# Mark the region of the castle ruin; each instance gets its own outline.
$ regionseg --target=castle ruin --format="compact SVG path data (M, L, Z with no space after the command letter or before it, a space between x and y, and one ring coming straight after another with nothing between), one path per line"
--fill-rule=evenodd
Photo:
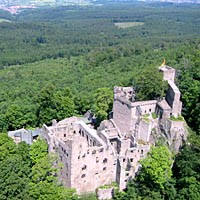
M59 174L60 181L67 187L75 188L78 193L93 192L99 187L103 185L115 182L119 185L120 190L125 189L128 181L134 177L140 166L139 160L145 157L149 151L151 146L155 144L160 138L164 138L171 149L177 152L183 141L186 137L186 132L184 120L172 120L172 116L177 119L181 114L182 104L180 100L180 92L175 83L175 69L166 65L162 65L159 69L163 74L163 79L168 82L168 89L165 97L161 100L135 101L134 95L134 91L132 87L115 87L114 92L113 115L111 119L103 121L96 131L91 125L85 123L82 118L76 117L67 118L59 122L54 121L50 127L43 125L42 136L47 140L49 151L58 153L60 162L62 163L62 168Z

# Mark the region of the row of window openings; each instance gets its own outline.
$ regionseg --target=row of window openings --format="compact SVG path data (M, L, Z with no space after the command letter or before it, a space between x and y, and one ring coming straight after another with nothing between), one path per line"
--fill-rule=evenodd
M133 158L128 159L131 161L129 162L133 162ZM142 153L141 157L143 154L143 150L141 150L141 155ZM127 159L123 158L123 162L127 161L125 160Z
M61 170L60 174L63 175L63 172ZM67 178L68 177L68 173L66 173Z
M122 105L124 105L124 102L122 102ZM151 109L149 109L149 112L151 112ZM146 113L147 113L146 109L145 112ZM126 106L128 107L127 103Z
M88 141L90 145L91 143L94 147L96 143L94 143L96 142L91 140L93 139L89 139L88 135L86 135L87 143ZM85 134L83 130L81 131L80 129L79 132L80 136L85 137Z
M103 159L103 164L106 164L108 161L108 159L106 158ZM96 163L99 163L99 159L100 158L96 157Z
M108 161L108 159L106 158L103 159L103 164L106 164ZM100 158L96 157L96 163L99 163L99 159ZM80 155L79 154L78 159L80 159ZM85 157L85 153L84 155L81 157Z
M92 154L96 154L96 150L92 150ZM102 147L99 151L99 152L103 152L103 148ZM87 154L91 153L89 152L91 151L87 150ZM82 148L82 145L79 145L79 148Z
M67 136L65 132L63 136L66 137L67 137ZM73 131L74 134L76 134L76 131Z
M92 154L96 154L96 150L94 150L93 149ZM82 158L85 158L86 154L84 154L83 153ZM103 149L100 149L99 152L103 152ZM89 154L89 150L88 149L87 154ZM80 159L80 155L79 154L78 159Z
M150 114L151 113L151 109L149 109ZM145 112L146 113L147 113L146 109Z
M131 161L129 162L133 162L133 158L128 159ZM124 158L123 161L124 162L127 160Z
M63 161L63 158L60 154L60 160Z
M81 178L85 178L86 176L86 174L82 174L81 177ZM107 168L105 167L103 167L103 171L106 171ZM98 174L97 172L96 174Z
M141 154L143 154L143 149L141 149ZM133 150L129 151L132 153L135 151ZM140 152L140 150L137 151Z
M96 150L94 150L93 149L92 154L96 154ZM99 150L99 152L103 152L103 148ZM88 155L89 153L89 149L87 153Z
M61 148L62 152L68 157L68 153L66 151L62 146Z
M128 159L131 161L129 162L133 162L133 158ZM124 162L127 160L124 158L123 161Z

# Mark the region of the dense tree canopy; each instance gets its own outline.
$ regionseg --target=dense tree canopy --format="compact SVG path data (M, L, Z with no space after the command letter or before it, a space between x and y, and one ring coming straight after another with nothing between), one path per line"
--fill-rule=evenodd
M92 107L95 114L97 118L98 122L99 122L108 118L108 115L111 110L112 110L113 100L113 91L111 89L107 88L100 88L96 90L93 97L93 107Z
M5 160L0 162L0 172L1 170L0 177L0 188L1 190L0 195L0 199L4 200L9 199L13 200L18 199L18 200L23 199L27 199L27 195L28 189L27 185L28 185L30 173L31 172L29 164L28 164L25 159L24 161L21 155L16 154L11 156L10 156L6 159Z
M200 133L200 111L199 113L200 107L200 80L200 69L199 65L200 63L197 57L193 60L193 65L192 65L188 63L190 61L185 61L186 63L185 65L184 67L180 69L179 86L182 93L183 109L183 113L185 116L189 125L198 133ZM199 51L196 52L196 54L199 55Z
M37 98L38 103L38 107L36 113L38 124L42 125L44 123L51 124L52 119L56 119L60 120L66 117L70 117L71 116L75 113L75 109L74 100L72 95L69 89L67 89L60 91L56 91L54 86L52 85L46 85L41 91L38 95L38 100Z
M43 200L56 199L63 200L78 199L75 195L75 190L71 189L67 189L62 186L58 181L55 175L59 169L53 167L53 163L55 163L57 158L56 156L47 154L47 143L43 140L37 140L31 147L27 144L23 142L16 145L11 138L8 137L7 134L0 133L0 153L1 157L0 164L0 199L5 200L9 199L12 200L28 200L26 199L36 200L40 199Z
M48 149L47 143L43 140L39 139L39 140L31 145L29 153L30 154L30 158L33 163L37 163L39 162L41 158L43 158L47 155Z
M200 164L199 158L200 154L200 139L198 135L192 134L190 137L190 143L184 145L180 152L177 156L175 160L175 162L173 166L173 174L177 181L176 183L176 187L178 192L177 199L193 199L191 200L199 199L200 195L200 178L199 174Z
M151 182L154 186L162 189L164 188L164 184L169 181L172 175L171 167L172 165L173 160L172 159L172 155L168 148L165 146L160 146L158 147L152 147L152 148L147 157L143 160L141 160L141 164L142 166L140 174L139 179L141 182Z
M199 37L200 31L199 27L200 9L199 5L150 4L125 2L112 5L109 3L102 6L47 8L25 11L16 16L0 10L0 18L5 22L0 22L0 131L14 130L23 127L27 128L40 126L44 123L50 124L53 118L59 120L74 115L81 115L90 109L96 114L98 122L107 118L112 106L113 96L112 90L114 86L134 86L138 100L155 99L162 97L165 89L165 84L156 67L160 65L164 57L168 65L177 68L177 82L182 94L181 98L183 103L183 115L190 126L196 133L196 138L184 146L180 153L176 156L172 171L172 178L170 169L171 161L171 156L164 146L158 151L154 148L148 158L141 163L143 168L137 178L129 183L126 191L119 192L115 195L115 199L177 199L199 199L199 141L200 127L199 105L200 85L200 42ZM50 166L52 161L47 155L46 145L39 140L31 147L23 143L17 145L5 134L0 134L0 199L71 199L75 198L73 190L64 189L55 178L56 170ZM133 27L125 28L120 28L116 26L115 22L121 22L122 27L126 26L128 22L132 22ZM89 195L91 199L95 199L94 195Z
M12 16L3 12L1 18L10 19L12 23L4 22L0 23L0 69L0 106L1 110L0 119L0 127L2 131L15 129L23 127L31 127L40 126L44 123L50 124L52 119L61 119L76 114L82 114L93 107L95 94L98 88L107 88L112 90L115 85L133 85L137 92L137 99L155 99L163 95L164 85L161 80L161 76L156 69L165 57L168 65L178 68L178 80L182 94L184 109L184 116L193 129L197 131L199 122L198 102L199 96L199 32L198 24L199 12L199 6L180 6L155 4L151 6L147 4L137 3L106 5L99 7L89 7L82 9L78 7L70 7L48 8L21 12L18 16ZM133 27L127 28L118 28L114 22L133 22ZM100 112L101 118L105 118L106 113ZM134 22L141 22L141 25L134 24ZM97 109L98 112L105 109Z
M165 95L164 92L167 87L167 84L163 79L162 73L159 72L158 67L150 67L143 69L136 74L132 79L130 82L132 82L134 88L136 93L136 100L151 100L160 98L164 96Z
M8 138L8 135L4 133L3 133L1 134L0 135L0 161L2 161L11 155L15 153L16 147L15 143L13 141L9 136Z

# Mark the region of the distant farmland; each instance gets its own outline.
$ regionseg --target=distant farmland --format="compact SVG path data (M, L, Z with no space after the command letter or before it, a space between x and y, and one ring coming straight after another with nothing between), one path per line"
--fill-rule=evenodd
M0 23L6 22L10 22L12 21L0 18Z
M140 26L144 24L143 22L118 22L113 24L119 28L123 28L122 29L138 26Z

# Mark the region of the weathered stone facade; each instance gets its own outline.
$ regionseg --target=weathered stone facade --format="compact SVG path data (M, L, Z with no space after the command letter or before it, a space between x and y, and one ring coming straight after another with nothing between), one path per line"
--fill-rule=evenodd
M178 151L183 139L186 139L186 131L184 121L174 121L170 119L171 116L178 117L181 113L182 104L180 100L180 92L174 82L175 76L175 69L165 65L158 68L163 74L164 80L168 81L168 90L166 96L161 100L139 101L135 101L134 96L134 90L130 87L115 87L114 90L113 117L109 120L104 120L96 131L92 126L86 124L81 118L75 117L68 118L58 122L54 121L51 127L43 126L42 134L48 143L50 152L57 152L63 165L59 175L61 180L65 186L75 188L78 193L90 192L94 191L99 187L106 184L110 184L113 182L117 182L121 190L125 188L128 180L134 177L140 165L138 161L142 158L146 156L150 149L150 146L155 144L159 137L163 137L174 151Z

